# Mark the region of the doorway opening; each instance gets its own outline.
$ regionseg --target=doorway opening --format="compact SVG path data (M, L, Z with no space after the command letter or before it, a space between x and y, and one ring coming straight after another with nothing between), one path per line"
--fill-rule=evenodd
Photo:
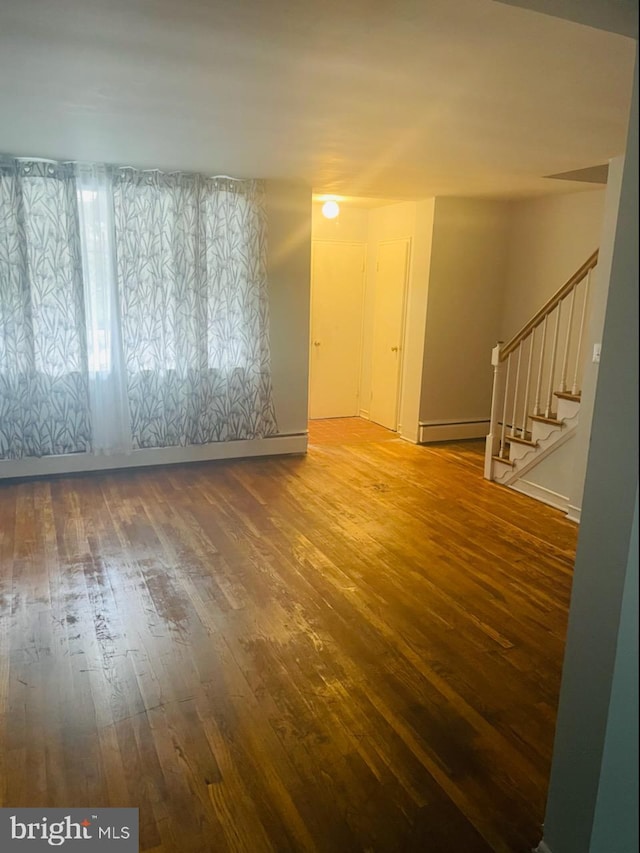
M314 204L311 275L311 304L309 396L309 421L339 418L362 418L396 433L400 427L404 339L411 254L411 234L380 227L381 216L370 215L369 209L343 206L339 219L327 223Z

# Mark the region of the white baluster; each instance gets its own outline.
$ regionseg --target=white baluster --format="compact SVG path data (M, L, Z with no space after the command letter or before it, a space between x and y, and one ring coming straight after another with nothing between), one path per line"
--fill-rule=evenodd
M571 393L575 395L579 393L578 385L578 381L581 362L581 350L586 318L588 298L590 285L591 273L591 269L587 277L585 287L578 341L574 377Z
M525 390L521 436L523 439L527 439L526 432L528 417L528 410L532 364L535 335L535 327L530 336L530 346L527 371Z
M507 367L505 385L501 433L499 457L504 459L506 443L505 439L506 425L507 407L509 388L509 382L510 372L512 353L510 353L507 360Z
M561 303L559 303L556 310L556 319L553 340L551 355L551 362L549 374L549 385L547 403L545 411L545 417L549 418L552 413L555 369L557 357L557 350L561 308Z
M577 287L574 287L571 293L571 297L568 321L567 326L567 332L561 372L561 384L560 389L563 393L567 391L567 378L568 362L570 347L570 343L573 321L575 302L576 291Z
M542 336L540 350L540 357L538 371L534 409L534 415L540 415L541 405L541 397L542 379L545 350L547 323L548 315L544 317L542 329Z
M522 348L522 341L518 348L518 353L516 373L512 418L511 431L510 433L511 437L515 437L516 433L516 424L517 410L516 412L519 385L520 371Z
M504 364L500 360L500 349L502 342L499 342L492 350L491 363L494 369L494 374L489 433L486 440L484 475L486 479L493 480L493 456L497 454L499 437L498 436L498 414L502 401L502 395L504 388Z

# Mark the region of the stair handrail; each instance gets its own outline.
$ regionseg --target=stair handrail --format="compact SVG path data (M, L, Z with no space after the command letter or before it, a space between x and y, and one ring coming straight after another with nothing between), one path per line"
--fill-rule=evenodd
M597 266L599 253L597 248L582 265L535 314L507 344L500 342L493 348L491 358L494 374L489 430L486 441L484 477L493 480L494 460L501 464L511 465L510 452L507 457L507 447L514 441L529 443L527 427L529 418L548 419L552 417L552 404L556 391L554 383L561 311L566 297L570 296L569 311L559 393L568 393L579 398L579 373L592 270ZM571 387L566 379L577 287L585 280L577 344L575 348L575 371ZM539 356L536 382L531 390L535 391L534 412L530 415L528 406L534 345L538 328L542 327L541 339L538 345ZM522 354L528 340L528 357L523 371L526 375L523 401L518 399ZM554 311L556 312L551 347L547 349L547 328ZM508 399L511 392L512 400L511 421L508 434ZM522 419L517 418L519 402L521 403ZM543 397L541 393L545 382L548 386ZM545 364L546 353L550 353L549 363ZM513 387L513 373L515 373L515 387ZM544 381L543 372L549 375Z
M533 330L542 323L545 317L552 313L558 305L589 273L597 265L599 251L597 248L587 260L570 278L543 306L510 341L500 347L499 360L504 361Z

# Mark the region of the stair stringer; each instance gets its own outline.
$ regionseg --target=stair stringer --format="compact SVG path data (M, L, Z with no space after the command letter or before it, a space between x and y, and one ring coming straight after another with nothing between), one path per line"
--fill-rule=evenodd
M502 485L509 486L516 482L535 467L541 461L546 458L558 448L564 444L576 433L578 424L578 414L576 413L573 417L564 419L562 426L551 427L545 437L538 439L538 445L529 449L517 459L513 461L513 466L505 466L505 470L501 472L497 470L494 471L494 480ZM495 463L497 469L500 463Z

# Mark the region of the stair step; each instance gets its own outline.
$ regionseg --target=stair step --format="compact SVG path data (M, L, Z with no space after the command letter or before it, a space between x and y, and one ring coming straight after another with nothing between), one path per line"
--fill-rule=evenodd
M560 426L565 422L559 419L554 415L547 417L539 415L530 415L529 418L534 421L553 425Z
M504 464L508 466L513 467L515 463L505 457L501 457L498 455L493 455L492 458L493 460Z
M532 447L537 447L539 442L528 439L522 438L518 436L506 436L504 440L508 443L515 443Z
M581 399L581 392L577 393L578 394L573 394L569 392L554 392L555 396L560 399L567 400L580 403Z

